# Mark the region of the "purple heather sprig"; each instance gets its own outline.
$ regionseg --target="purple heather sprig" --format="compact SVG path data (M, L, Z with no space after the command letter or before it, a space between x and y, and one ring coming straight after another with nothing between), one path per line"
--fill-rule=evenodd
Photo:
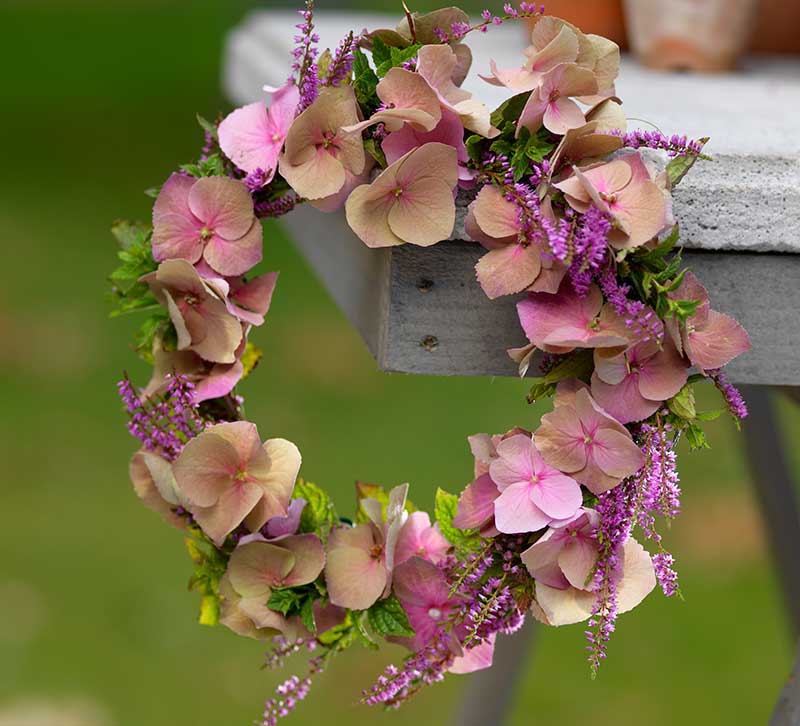
M624 147L635 149L644 148L660 149L666 151L670 157L683 156L701 156L704 143L703 141L689 139L685 136L673 135L668 137L659 131L647 131L640 128L626 133L616 130L612 130L607 133L621 137Z
M299 201L298 196L292 192L272 200L256 201L254 207L255 214L259 219L272 218L276 218L284 215L291 211L296 206Z
M729 411L738 425L742 420L748 416L748 410L741 392L728 380L727 376L721 369L713 370L707 372L709 377L713 380L714 384L720 392L725 401Z
M289 716L299 703L305 699L311 688L313 677L324 671L329 660L329 653L327 652L308 660L308 674L302 678L296 675L292 675L276 687L275 695L267 700L260 726L275 726L281 718ZM268 667L280 667L286 656L299 650L303 644L312 652L316 646L316 640L287 643L281 638L275 639L282 641L268 658L267 663ZM274 661L276 652L281 652Z
M127 375L117 385L119 393L130 419L127 425L128 430L147 450L157 450L168 460L174 460L183 448L184 444L203 430L205 423L198 413L193 400L194 384L185 376L167 374L167 390L161 395L147 400L140 397Z
M617 617L617 586L621 573L623 547L629 536L633 522L635 491L633 482L629 479L624 481L614 488L600 495L596 509L600 516L600 521L594 534L601 548L592 583L592 590L597 594L597 600L588 623L589 629L585 631L588 642L589 660L593 678L595 676L601 662L606 656L606 647L614 630Z
M314 31L313 14L314 0L306 0L306 9L297 12L303 17L303 22L295 26L301 33L293 38L296 45L292 52L293 61L292 68L293 73L289 80L295 82L300 92L300 98L297 109L298 114L310 106L316 98L320 85L316 60L318 55L317 43L319 42L319 36Z
M353 32L350 32L340 43L335 52L328 67L323 83L326 86L338 86L350 76L354 60L354 51L356 44Z
M581 298L585 297L607 255L607 238L611 228L611 223L606 214L593 205L580 217L574 237L572 259L568 272L574 289Z
M514 7L510 2L503 5L504 15L495 15L486 8L481 13L482 21L473 25L466 22L457 22L452 24L449 31L435 27L433 31L438 40L443 43L448 43L463 38L471 32L477 31L485 33L490 25L498 26L507 21L533 17L544 14L544 6L523 1L519 4L519 8Z
M632 300L627 297L631 287L620 282L612 265L608 265L600 275L598 281L605 298L611 303L617 314L623 318L626 326L639 338L639 342L654 340L660 342L663 338L664 323L650 307L638 300Z

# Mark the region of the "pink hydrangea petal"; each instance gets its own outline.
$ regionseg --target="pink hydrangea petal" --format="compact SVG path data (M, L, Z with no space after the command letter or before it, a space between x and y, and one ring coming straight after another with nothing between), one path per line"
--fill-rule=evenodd
M247 516L260 499L261 495L257 487L244 483L235 483L225 490L214 505L210 507L192 507L191 511L196 522L210 539L220 547L227 535L235 529Z
M272 298L278 277L279 272L270 272L258 276L243 283L232 284L230 296L228 300L228 309L242 320L256 326L262 325L271 304Z
M472 435L468 437L468 441L472 455L479 462L487 466L497 455L496 445L492 437L484 433Z
M294 165L288 161L288 156L282 156L279 161L279 169L281 174L291 186L299 196L312 200L322 199L337 193L345 183L346 179L345 168L341 161L320 145L318 148L309 147L312 151L308 154L308 158L302 163Z
M212 506L232 484L233 477L238 469L240 460L234 447L219 435L207 431L188 441L173 465L173 470L178 486L195 506L206 507Z
M475 266L477 279L488 298L493 299L523 291L535 281L541 269L541 260L538 250L532 245L509 244L497 249L491 250L484 254Z
M621 383L628 375L628 365L624 353L619 353L615 351L610 351L606 349L596 349L594 352L594 360L595 372L598 378L605 383L611 385L615 385Z
M249 191L243 182L225 177L214 177L199 178L190 190L188 201L192 213L208 227L226 239L236 239L242 237L250 228L254 219L253 204Z
M518 302L517 309L521 324L529 340L539 347L545 345L543 341L555 331L566 326L585 331L588 325L600 312L603 301L602 294L597 286L592 285L583 300L576 295L566 280L555 295L547 293L530 293L527 299Z
M158 514L169 524L180 529L186 529L186 519L174 513L175 505L167 500L161 494L160 487L156 484L151 457L160 458L154 454L141 450L132 457L129 466L129 474L134 490L145 506Z
M648 181L640 183L631 184L619 194L617 206L611 211L629 237L625 247L635 247L646 243L660 232L665 225L666 198L660 189L652 182Z
M325 566L325 553L320 539L313 533L292 535L280 540L279 545L293 554L295 559L293 567L283 578L281 586L286 587L295 587L311 583L319 576Z
M584 433L575 409L572 405L562 405L557 407L552 411L542 416L540 425L534 435L536 447L547 463L563 472L570 473L579 471L586 465L587 459L586 446L583 441Z
M251 226L243 236L233 239L226 238L218 234L214 234L208 241L204 250L203 257L213 269L223 275L230 276L243 275L262 260L263 230L260 222L251 216Z
M291 500L285 516L280 515L270 518L264 526L267 537L271 539L282 538L296 533L299 525L302 514L307 502L304 498L299 497Z
M208 428L205 433L221 437L233 447L236 452L239 464L244 467L258 454L261 447L261 441L256 424L246 421L235 421L216 424Z
M688 333L686 338L687 348L687 354L692 362L703 371L722 367L739 355L751 349L751 345L748 333L736 320L724 314L709 309L706 324Z
M576 103L567 97L560 97L556 101L548 103L545 109L542 121L543 125L551 132L561 135L565 134L568 130L581 127L586 121L583 113Z
M212 399L223 397L230 393L243 376L244 368L240 359L231 364L215 364L210 370L207 376L203 377L195 383L195 388L193 392L193 401L197 403Z
M490 474L497 487L501 492L507 487L520 482L529 483L534 472L532 460L532 450L533 446L531 437L521 434L512 436L501 441L496 445L497 457L491 461L489 469Z
M596 542L590 541L582 537L576 537L569 540L558 556L558 564L569 584L576 588L587 590L591 589L590 578L599 556Z
M645 361L641 362L638 377L638 384L639 390L644 397L652 400L663 401L667 400L678 393L688 379L688 370L683 358L679 355L675 346L669 339L665 339L663 349Z
M484 233L491 237L498 239L503 239L507 237L516 237L520 230L517 206L505 198L498 187L488 185L483 187L470 206L474 213L476 221Z
M496 634L493 633L488 639L470 648L467 648L462 655L456 657L448 669L449 673L460 674L466 674L492 667Z
M604 410L622 424L644 420L657 411L661 405L660 401L647 399L640 392L639 378L637 374L628 375L619 384L611 385L601 380L596 372L592 375L591 384L592 396Z
M443 104L450 107L471 99L471 94L453 83L453 76L458 60L451 46L446 44L427 44L422 46L417 55L417 71L421 77L425 79L434 90Z
M188 202L189 193L196 180L192 177L178 173L173 173L162 186L153 207L153 219L154 225L165 215L176 214L191 219L192 215Z
M551 519L563 519L573 516L580 508L582 504L582 494L580 486L574 479L553 469L541 474L538 485L533 486L531 493L531 499L538 508Z
M301 464L302 458L296 445L284 439L276 438L266 440L257 453L248 463L247 471L252 481L262 490L262 498L247 520L247 524L251 531L259 530L271 517L286 515L291 497Z
M440 607L447 604L450 599L449 593L450 589L440 569L433 564L420 557L411 557L410 559L396 566L393 577L393 591L403 603L425 608Z
M389 227L396 236L406 242L421 246L430 246L447 238L452 231L455 221L455 205L452 192L453 186L440 179L419 179L392 204L387 217ZM453 150L452 158L453 172L456 173L455 154Z
M531 133L535 133L542 125L545 113L548 106L548 99L541 96L540 89L538 88L531 93L521 113L517 125L517 136L522 128L527 128Z
M546 16L538 21L532 31L532 45L524 51L527 58L526 67L540 71L548 71L562 63L570 63L575 62L578 56L579 48L578 37L572 28L558 18Z
M629 436L612 429L603 428L596 432L591 453L592 458L603 472L608 476L620 479L633 474L643 466L646 460L642 452Z
M415 556L421 557L435 564L442 560L452 546L443 536L436 525L431 526L430 517L426 512L417 511L410 514L401 529L396 544L394 556L395 567Z
M296 555L288 549L264 542L257 541L239 545L232 553L228 565L227 573L234 590L243 598L259 597L268 598L274 585L282 583L296 565Z
M375 525L370 523L359 525L353 528L343 527L334 529L329 538L325 574L330 600L334 605L357 610L367 609L382 595L387 581L387 572L381 560L370 555L372 548L378 543Z
M495 525L499 531L508 534L535 532L547 525L552 519L533 503L531 496L533 485L529 482L520 482L508 486L495 501Z
M453 520L453 525L458 528L469 529L480 527L493 517L494 511L494 503L499 495L499 490L488 473L479 476L465 488L459 499L457 513Z
M163 214L154 225L152 240L153 257L157 261L180 258L193 263L200 259L203 249L203 243L200 233L202 226L196 219L186 217L179 214Z
M277 159L283 143L283 138L273 139L274 132L269 123L268 112L264 103L259 101L234 110L221 122L218 128L219 143L223 152L237 167L245 172L250 173L258 169L269 172L266 182L271 181L277 167Z
M550 528L540 539L521 554L521 558L531 576L537 581L558 589L564 589L570 585L562 571L558 561L559 555L563 549L565 543L563 539L553 539L551 534L555 531Z

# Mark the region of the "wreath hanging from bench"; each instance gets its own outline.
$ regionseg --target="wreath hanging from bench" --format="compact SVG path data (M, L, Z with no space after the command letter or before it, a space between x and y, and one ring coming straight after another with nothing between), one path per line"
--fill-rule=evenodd
M318 52L311 1L301 13L290 80L260 101L238 109L216 123L204 122L205 142L199 161L182 166L155 192L152 224L116 223L121 263L111 276L116 314L149 311L134 342L137 353L154 367L144 389L125 378L118 384L133 435L142 443L129 465L137 496L183 534L196 569L190 583L201 594L200 623L225 625L239 635L272 641L267 664L276 667L300 648L311 652L308 675L289 677L266 703L262 724L274 724L307 695L312 679L337 653L356 643L375 648L381 638L407 646L411 654L362 693L364 703L396 707L429 683L490 666L496 635L515 633L527 615L553 627L586 621L591 672L599 667L618 615L633 608L658 585L668 598L679 593L677 577L655 523L680 511L675 446L683 436L693 449L705 446L702 424L727 409L738 424L748 411L721 368L749 347L748 335L735 320L711 308L706 289L682 264L670 192L702 154L705 141L628 129L614 84L619 68L619 47L605 38L587 34L525 2L474 22L453 6L424 15L408 12L396 28L348 34L334 51ZM410 504L407 483L390 490L358 482L356 516L340 517L326 491L300 477L301 453L291 441L263 437L245 417L236 387L261 358L248 334L265 321L278 273L249 276L262 257L262 218L282 216L301 202L329 212L344 208L350 228L367 246L432 245L452 235L457 193L472 195L464 230L486 250L476 266L477 282L496 304L516 304L525 344L508 352L525 376L535 350L542 353L528 401L553 397L553 408L534 429L469 436L476 476L459 495L437 491L434 518ZM485 69L484 81L507 89L509 99L493 112L461 87L471 65L467 36L519 18L533 25L521 67ZM697 411L693 388L706 381L717 387L725 405L720 411ZM636 528L651 545L652 555L631 535Z

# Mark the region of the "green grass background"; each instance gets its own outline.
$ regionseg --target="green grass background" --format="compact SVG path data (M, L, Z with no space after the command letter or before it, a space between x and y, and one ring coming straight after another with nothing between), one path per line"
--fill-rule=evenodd
M164 179L177 163L192 159L200 142L193 113L210 116L227 107L219 85L222 38L247 9L244 0L61 2L54 0L6 0L0 9L4 101L0 217L3 280L0 289L0 460L3 464L0 516L0 726L224 726L251 723L280 675L259 670L262 645L195 624L196 597L184 588L191 568L179 536L138 503L126 478L126 462L135 445L125 432L114 386L124 368L139 382L148 374L127 347L135 320L109 321L104 303L105 276L114 263L115 248L107 230L115 217L147 218L149 201L140 191ZM517 665L524 673L512 724L764 724L791 661L791 640L742 458L742 442L726 419L708 426L713 452L681 456L685 511L668 536L680 566L686 602L667 601L658 593L622 620L601 673L594 683L588 677L581 627L540 631L535 652ZM423 378L382 374L277 224L268 223L265 236L265 266L282 271L277 296L266 325L253 336L266 353L256 375L244 384L249 413L264 435L291 437L304 451L304 474L332 491L342 512L350 508L354 478L393 484L409 480L418 503L429 507L436 485L457 491L468 481L471 463L464 437L478 431L498 432L517 424L533 427L542 410L524 405L525 384L515 380ZM368 652L354 648L321 677L293 723L445 724L470 680L454 676L398 712L385 714L356 705L357 695L399 651ZM800 434L800 416L782 406L787 438Z

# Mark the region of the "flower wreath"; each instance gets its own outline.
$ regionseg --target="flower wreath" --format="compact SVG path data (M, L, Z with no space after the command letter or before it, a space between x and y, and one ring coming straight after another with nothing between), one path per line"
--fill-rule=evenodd
M144 503L184 533L196 569L190 583L201 593L200 623L221 623L240 635L273 641L268 663L274 667L301 647L313 652L306 678L290 677L267 702L262 724L272 724L292 710L333 655L358 642L374 648L381 637L411 649L402 666L390 666L362 696L366 704L398 705L446 673L466 673L491 665L495 636L516 631L527 613L553 627L588 620L589 662L596 671L619 614L634 608L658 583L667 597L679 593L672 557L663 547L655 519L675 517L680 507L674 446L682 435L694 449L706 445L701 423L721 413L696 411L693 387L712 381L738 424L747 408L720 368L749 347L748 335L735 320L711 309L706 289L682 265L670 191L702 154L704 142L648 131L628 131L614 87L620 49L608 39L584 33L525 1L497 16L486 10L474 25L458 7L405 16L396 29L348 34L334 52L318 53L311 1L302 13L290 80L263 101L241 107L214 124L203 121L205 144L199 162L184 165L155 192L152 225L117 222L121 264L111 275L116 314L150 310L136 338L136 351L155 369L147 386L138 390L126 376L119 386L132 433L142 444L129 465L133 486ZM264 322L278 274L247 276L263 256L260 218L281 216L303 201L328 212L344 207L351 230L368 246L432 245L451 236L456 214L456 191L470 196L465 232L487 250L476 265L477 280L490 299L524 293L516 306L528 345L509 351L525 376L535 349L544 353L528 401L553 395L555 405L535 429L469 436L476 476L460 495L437 491L434 522L407 499L407 483L390 490L359 482L355 520L339 517L327 492L298 476L302 458L295 444L277 437L262 441L255 424L245 420L236 385L252 371L260 356L248 333ZM507 89L510 98L492 113L461 86L471 64L467 35L522 17L534 24L521 68L491 68L484 80ZM630 534L636 526L653 545L652 557Z

